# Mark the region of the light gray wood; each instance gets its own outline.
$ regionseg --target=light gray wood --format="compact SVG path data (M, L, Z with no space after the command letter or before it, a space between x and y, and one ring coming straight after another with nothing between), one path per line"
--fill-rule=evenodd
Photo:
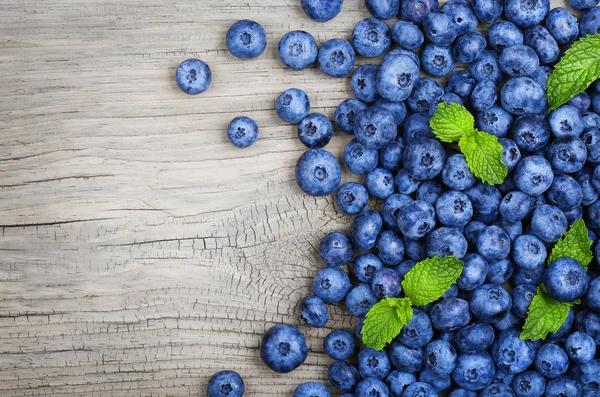
M322 352L322 340L332 327L352 328L354 322L342 307L333 307L327 330L303 329L311 349L307 362L290 375L278 375L267 369L257 356L260 336L275 323L298 324L296 309L299 300L310 293L312 276L323 266L317 254L319 240L326 232L348 229L350 220L335 210L332 197L314 198L302 194L294 182L294 163L305 148L297 140L295 127L279 121L273 110L274 99L287 87L301 87L311 96L312 110L332 117L336 105L351 95L347 79L329 79L315 68L297 72L284 68L277 56L277 41L289 30L302 29L313 33L319 44L334 37L350 38L354 22L369 16L362 0L346 0L341 14L326 25L310 21L301 10L299 0L47 0L0 0L0 309L0 396L203 396L209 376L220 369L235 369L244 377L248 396L289 395L302 380L325 380L329 358ZM234 59L225 48L225 33L232 22L244 18L256 20L266 28L269 44L263 56L253 60ZM179 62L192 56L205 60L213 70L212 89L195 97L184 95L175 85L174 72ZM236 149L227 140L224 131L229 121L240 114L254 118L260 126L260 140L249 149ZM338 134L327 148L340 157L349 137Z

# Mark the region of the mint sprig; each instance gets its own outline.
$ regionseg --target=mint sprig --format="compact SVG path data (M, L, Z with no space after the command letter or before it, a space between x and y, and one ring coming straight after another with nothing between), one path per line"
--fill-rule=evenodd
M550 110L553 110L565 103L577 94L585 90L592 83L600 77L600 34L593 34L575 41L556 65L547 82L547 97Z
M441 103L438 107L430 121L430 125L437 138L444 142L453 143L458 142L461 151L465 157L468 166L474 176L491 185L502 184L508 173L508 169L502 160L503 148L496 136L474 129L474 118L465 107L456 103Z
M439 299L461 275L464 263L452 255L444 258L436 257L427 259L418 263L406 274L402 284L406 298L385 298L373 306L369 311L366 316L361 333L364 345L380 351L385 345L393 340L400 332L403 327L409 323L412 318L413 312L412 305L421 306Z
M582 264L586 270L593 257L591 249L592 241L589 239L588 230L583 220L579 219L571 226L569 230L565 232L563 237L556 243L548 259L548 265L560 258L567 257L573 258Z

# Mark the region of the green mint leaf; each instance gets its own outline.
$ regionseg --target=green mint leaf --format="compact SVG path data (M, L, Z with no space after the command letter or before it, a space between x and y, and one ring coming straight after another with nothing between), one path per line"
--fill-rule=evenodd
M419 306L425 305L439 299L456 281L460 277L465 263L453 256L448 256L443 258L437 257L426 259L416 264L405 276L402 285L405 294L411 301L414 305Z
M503 148L496 136L473 129L462 136L459 142L459 146L466 159L468 167L475 176L491 185L502 184L508 173L508 169L502 160Z
M588 88L590 84L600 77L600 35L596 34L580 39L573 43L559 62L555 65L554 69L547 82L547 97L550 110L553 110L570 100L572 97Z
M441 102L430 120L430 126L437 138L443 142L451 143L460 141L459 140L466 131L470 131L474 129L474 119L470 112L465 107L455 103L446 104L445 102Z
M367 346L379 350L383 349L385 345L393 340L400 332L402 328L409 323L413 315L410 298L384 298L372 307L367 314L362 329L362 335L363 343Z
M548 264L550 264L559 258L565 257L569 257L574 259L581 263L586 269L593 258L592 252L590 248L592 244L592 240L589 240L588 230L583 220L579 219L571 226L569 230L565 232L563 237L556 243L548 259Z
M567 318L571 307L573 303L562 302L553 298L547 293L542 285L537 287L537 292L530 305L528 310L528 314L520 336L522 340L534 340L545 339L549 332L556 333Z

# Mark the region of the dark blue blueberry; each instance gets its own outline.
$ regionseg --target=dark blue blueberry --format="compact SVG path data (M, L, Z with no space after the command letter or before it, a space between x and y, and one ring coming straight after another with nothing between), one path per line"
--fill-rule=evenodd
M386 350L378 351L372 348L363 348L358 355L358 367L359 373L363 379L371 377L382 379L389 373L391 366Z
M494 284L485 284L472 291L470 301L470 308L473 313L480 321L488 323L497 321L504 317L509 311L512 305L512 300L509 294L500 285Z
M436 203L436 213L439 221L444 225L458 228L466 225L470 220L473 215L473 209L471 201L464 193L456 191L448 191L440 196L440 197Z
M342 102L337 108L334 117L337 127L345 133L348 134L353 134L354 130L354 122L357 115L364 110L365 110L369 107L359 100L355 98L351 98Z
M355 57L355 52L351 44L347 40L341 39L331 39L324 43L319 50L318 59L321 71L329 76L337 78L343 77L349 74L354 67Z
M483 183L478 183L465 191L465 192L473 204L475 219L488 224L492 223L498 219L499 212L498 211L498 207L502 197L497 188Z
M527 28L541 23L549 12L550 6L550 0L506 0L504 3L504 14L506 18L520 28Z
M397 127L392 113L382 108L375 107L364 110L355 117L354 132L356 138L361 144L370 149L381 149L393 141L397 133Z
M426 72L435 77L442 77L452 72L456 66L456 62L452 54L451 47L447 46L442 46L434 44L427 44L421 54L421 66Z
M367 57L376 57L384 54L389 49L391 42L391 35L390 30L386 23L376 18L369 18L360 21L355 25L352 36L352 43L355 49L358 54Z
M393 26L391 32L392 40L398 44L403 48L407 50L414 50L421 46L424 40L424 36L419 27L411 22L403 21L397 21Z
M547 82L549 77L552 72L552 68L546 65L542 65L537 69L535 73L531 76L530 77L535 81L545 90L546 90L547 86Z
M353 73L350 83L351 88L354 94L359 100L367 102L372 102L379 98L379 94L377 91L376 81L379 68L378 66L371 64L367 64L359 67Z
M445 152L440 142L434 139L424 138L418 137L409 142L403 156L404 166L410 175L414 178L421 181L435 178L436 176L440 174L443 168L445 160Z
M509 279L514 271L514 264L510 259L505 259L494 262L490 262L488 266L488 274L486 280L489 283L493 283L501 285Z
M368 250L374 247L378 235L382 227L382 218L378 212L371 210L365 210L358 214L353 220L351 234L351 239L357 250Z
M578 262L574 259L566 257L555 260L547 269L544 276L544 283L549 295L558 300L565 302L572 302L582 297L585 293L588 287L588 279L586 275L585 268Z
M403 393L401 397L436 397L438 394L436 390L433 386L428 383L421 382L417 382L408 386Z
M254 58L260 56L265 50L267 42L267 37L265 31L261 25L251 20L241 20L234 23L228 30L226 39L227 47L234 56L241 58Z
M412 239L417 240L422 238L427 234L434 229L436 223L435 212L434 208L428 202L418 200L401 207L399 215L397 216L399 229L406 236Z
M499 141L503 147L503 151L502 160L507 167L509 172L513 170L521 159L521 153L518 147L514 141L510 139L506 138L500 138Z
M424 355L426 368L433 372L434 374L442 376L450 374L456 365L456 360L457 356L456 351L452 345L449 342L441 340L435 340L427 345Z
M383 168L392 172L397 172L401 169L402 165L402 158L404 150L406 146L404 139L401 137L397 137L396 139L386 146L380 150L380 163Z
M290 123L298 123L307 116L310 110L310 100L305 92L296 88L292 88L283 92L276 100L275 107L278 116L283 120Z
M341 180L341 170L338 160L330 153L321 149L311 149L302 154L296 165L296 180L299 186L305 193L315 196L322 196L330 194L337 189Z
M550 146L548 153L549 160L554 168L560 172L569 173L579 172L583 167L587 158L587 148L582 140L576 137L563 137L555 140Z
M546 380L538 371L526 371L516 375L512 383L512 387L517 397L541 397L544 393L546 385Z
M423 359L423 348L410 348L405 346L397 341L393 341L390 346L389 351L389 358L393 366L402 372L415 373L421 370L424 364Z
M426 258L425 251L425 240L418 240L412 239L405 235L403 239L405 246L405 252L408 257L413 260L418 261L424 260Z
M407 115L407 111L406 106L403 102L393 101L389 101L383 98L380 98L375 101L375 106L385 109L392 113L394 117L395 121L398 126L402 124L405 119Z
M563 105L550 113L548 119L549 126L554 136L558 138L568 136L578 137L583 132L584 126L580 113L574 106L568 105Z
M318 22L325 22L330 20L337 16L341 10L343 4L343 0L330 0L326 1L320 0L302 0L301 3L303 9L307 16L312 19Z
M445 91L456 95L464 102L468 101L475 86L476 82L473 76L467 71L463 70L454 72L449 76ZM464 36L463 37L469 36L475 32L471 32ZM485 39L483 39L484 45L485 47ZM456 52L455 57L456 59Z
M212 74L208 65L203 61L196 59L189 59L182 62L178 67L176 73L176 82L181 90L188 94L195 95L206 91L210 86L212 79Z
M510 80L502 87L500 97L503 108L511 113L519 116L526 114L538 114L545 110L546 102L546 97L545 90L537 83L532 79L528 77L518 77Z
M583 196L582 205L590 205L598 199L599 193L594 187L592 182L593 178L593 169L585 167L587 168L584 168L576 174L575 178L581 187L582 189Z
M317 113L310 114L300 121L297 128L299 140L307 147L313 149L318 149L327 145L333 137L333 128L332 124L328 118L322 114Z
M513 140L522 152L534 152L544 147L550 141L550 129L544 117L542 116L531 116L528 115L517 118L511 127L511 136Z
M555 205L562 210L565 211L578 207L582 203L583 197L583 192L581 187L577 181L572 177L568 175L563 174L557 176L554 180L550 188L547 192L546 195L550 203Z
M536 370L541 374L547 378L555 378L565 373L569 365L569 359L565 351L557 345L548 343L540 347L535 358L534 363Z
M389 397L389 390L386 384L382 380L375 378L370 377L362 380L358 385L354 394L355 397L369 397L373 396L382 397Z
M521 372L528 368L533 362L536 352L535 346L533 342L520 339L520 330L514 329L510 329L501 332L497 337L491 349L491 355L498 369L504 370L509 373L516 374Z
M543 278L545 268L543 266L532 270L525 269L519 266L517 266L512 276L512 281L514 285L528 284L536 286L540 284Z
M554 179L554 174L549 161L542 157L538 156L529 156L522 159L517 166L515 172L515 183L519 190L531 196L537 196L547 191L551 186Z
M411 259L405 259L401 261L399 265L394 268L394 271L402 278L412 269L417 262L415 260ZM413 241L415 240L410 240Z
M588 289L585 296L587 305L591 308L600 313L600 277L596 277L590 281Z
M394 194L385 199L380 211L385 227L394 230L399 231L398 222L398 217L400 213L401 208L405 205L414 201L411 197L403 194Z
M409 324L403 327L400 334L397 338L397 340L407 347L414 348L424 347L433 337L433 331L430 319L427 314L420 310L416 309L413 312L413 316Z
M477 242L477 248L480 254L488 261L498 261L507 258L510 252L511 245L511 241L508 235L501 227L494 225L483 228L479 234Z
M234 145L240 148L245 148L251 146L258 138L258 127L254 120L244 116L240 116L233 119L228 126L227 135L230 142Z
M540 64L549 64L557 61L560 55L560 50L556 41L546 28L540 25L537 25L528 29L525 35L525 44L533 49L537 55ZM529 74L530 78L535 73L535 69L533 73Z
M532 300L536 294L536 289L534 286L526 284L522 284L517 286L513 289L511 294L513 302L511 312L518 317L525 319L527 316L527 312Z
M591 105L591 96L584 91L577 94L567 102L567 104L575 107L582 115L582 124L583 122L583 114L588 111ZM584 131L586 126L584 122Z
M473 323L458 330L454 339L454 344L456 348L465 353L478 353L483 352L489 348L493 343L495 334L493 329L489 324L483 323Z
M579 26L576 17L569 12L566 8L560 7L556 7L549 11L545 24L547 29L559 44L569 44L576 40L579 36Z
M471 187L475 184L476 180L474 176L468 168L464 155L460 154L456 154L449 157L446 162L442 171L442 179L445 185L454 190L465 190Z
M571 209L565 210L563 212L566 218L569 225L571 225L576 221L579 219L583 218L583 208L581 205Z
M513 121L513 116L507 111L498 105L493 105L484 111L478 112L475 115L475 119L476 127L480 130L491 134L499 138L506 137Z
M301 384L296 388L294 392L293 397L330 397L330 394L326 386L321 383L315 382L306 382Z
M377 271L383 268L383 264L377 255L369 253L358 257L355 262L354 267L354 274L361 282L370 284L373 278Z
M378 298L373 292L369 285L365 284L358 284L349 291L346 297L345 303L349 311L353 316L360 317L364 316L374 304L378 302Z
M573 397L584 396L581 384L577 380L566 376L562 376L551 380L547 384L546 389L545 396L550 397Z
M379 257L386 266L395 266L400 263L404 256L404 245L402 240L394 231L386 230L381 233L377 239L376 246ZM376 280L387 283L386 279L391 276L388 274L382 275L378 278L379 272L375 277L373 286Z
M301 332L295 327L288 325L281 324L273 327L266 332L262 339L260 347L260 357L265 364L274 371L280 373L288 373L295 369L303 363L307 356L307 347L305 339Z
M585 10L590 9L598 5L598 1L596 0L569 0L569 5L570 3L571 7L577 10Z
M435 11L439 9L439 4L438 0L400 0L401 15L400 19L411 22L419 26L421 26L426 16L431 12Z
M477 254L473 253L469 253L463 258L464 264L463 270L461 276L457 281L457 285L461 290L470 291L478 287L484 283L488 273L488 263L484 258Z
M381 199L384 199L394 193L394 178L393 174L389 171L383 168L376 168L367 174L365 180L365 186L370 196Z
M380 95L385 99L391 101L404 101L410 94L414 85L419 78L420 72L420 62L411 55L405 53L398 50L394 50L387 54L380 68L377 80L377 88Z
M600 29L600 8L594 7L584 13L580 19L579 26L579 31L580 37L585 37L588 35L592 35L597 34Z
M406 121L403 128L403 135L406 143L412 142L415 138L422 137L433 138L435 137L429 123L431 117L425 113L414 113L407 117Z
M495 367L491 357L487 352L483 352L474 354L462 353L458 354L456 366L452 373L452 378L457 385L462 388L467 390L476 391L481 390L491 383L495 375Z
M402 289L400 283L400 278L399 274L392 269L388 268L383 268L377 271L371 282L371 287L373 291L378 298L391 297L395 297L399 295Z
M517 26L511 22L505 21L500 21L490 26L488 30L488 35L487 39L489 47L500 52L507 48L516 45L524 44L524 35Z
M456 61L463 63L470 63L479 58L482 52L486 47L486 39L480 32L470 32L458 38L454 44L453 49L453 55Z
M340 270L339 268L329 267L318 272L313 281L313 291L316 296L320 298L326 303L336 303L344 299L351 287L349 278L344 271Z
M405 168L401 168L398 172L395 178L395 182L396 190L400 193L407 195L413 193L417 190L421 183L421 181L419 181L410 176Z
M475 30L478 24L477 18L470 3L465 0L450 0L442 6L442 11L452 16L457 26L458 36L462 36Z
M221 371L213 374L208 383L208 397L242 397L245 390L245 385L240 375L234 371Z
M318 49L317 44L314 38L310 33L299 30L286 33L281 39L278 46L278 51L279 57L284 64L294 70L300 70L308 67L316 61L318 53Z
M515 397L516 395L513 390L510 386L502 383L495 383L488 386L478 395L481 397L490 397L494 396L503 397Z
M480 21L490 24L495 22L499 19L503 12L503 2L500 0L473 0L472 4L473 4L474 13Z
M450 299L445 299L433 305L429 314L432 326L439 331L445 332L448 331L454 331L467 325L471 319L471 313L469 309L469 304L466 300L459 298L448 298Z
M530 46L519 44L505 48L502 52L499 58L499 66L503 72L513 77L524 77L532 75L539 68L540 61L535 51Z
M386 378L385 381L389 387L390 395L392 397L400 397L406 388L408 386L418 380L415 375L411 373L403 372L396 370L392 370Z
M399 0L366 0L365 4L368 10L374 17L385 20L394 18L399 12Z
M594 339L590 336L583 332L573 332L567 339L565 343L565 349L571 361L575 363L584 364L590 361L594 358L596 350L596 345Z
M336 201L339 209L343 212L349 215L355 215L362 211L368 203L369 196L367 191L363 185L353 182L349 182L342 185L338 190L336 196Z
M453 16L441 11L433 11L435 12L428 13L424 19L423 24L423 30L426 37L432 42L440 46L448 46L452 44L458 35L458 26L455 21Z
M344 151L343 157L345 163L353 174L361 175L369 172L376 168L378 161L378 151L374 149L370 149L359 143L356 139L352 139L347 145Z
M309 296L304 299L301 303L299 309L300 318L308 325L319 328L324 327L328 320L329 314L327 306L323 300L316 296Z
M525 234L516 238L513 244L512 257L516 264L526 270L533 270L543 268L547 255L547 251L543 242L537 237L529 234Z
M422 112L426 113L434 102L444 94L444 89L436 80L429 78L420 78L415 85L412 92L406 101L406 103L411 111L415 113Z
M353 392L360 380L360 376L356 367L345 361L335 361L328 367L328 378L331 384L338 390L345 392Z
M581 139L585 144L588 150L588 154L587 161L591 163L600 163L600 129L596 128L585 131L581 137Z
M567 220L563 212L557 207L550 205L543 205L536 208L534 211L531 222L531 229L534 234L542 240L549 243L557 242L566 230L568 225Z
M496 103L497 97L496 86L493 81L489 80L482 80L475 85L471 94L470 98L471 106L478 112L484 112L494 105Z
M321 241L319 251L321 257L326 264L331 267L342 266L350 262L353 256L354 249L350 240L345 234L338 232L333 232L326 235Z
M425 201L432 205L434 205L437 200L444 190L444 189L441 183L435 180L430 180L422 183L417 190L416 196L417 200Z

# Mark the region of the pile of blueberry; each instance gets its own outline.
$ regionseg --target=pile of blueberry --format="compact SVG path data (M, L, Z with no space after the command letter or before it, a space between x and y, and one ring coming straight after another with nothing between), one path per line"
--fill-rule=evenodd
M326 75L341 78L353 72L356 57L384 57L380 65L366 64L355 69L349 81L355 97L341 103L334 114L336 128L355 137L344 150L343 161L352 174L364 175L364 182L341 184L341 165L333 154L321 149L331 141L335 126L324 114L310 113L309 96L298 88L287 89L276 101L276 113L286 122L297 123L299 140L310 149L299 158L295 172L299 187L308 194L318 196L334 193L339 210L354 217L350 235L335 231L322 239L319 252L326 267L315 275L312 295L300 302L300 319L309 326L324 327L329 319L328 305L344 302L349 313L359 319L353 333L342 329L332 331L324 340L324 351L333 359L328 372L329 383L347 397L427 397L447 393L452 397L473 396L563 397L600 396L600 359L596 359L600 335L600 244L596 244L600 225L600 81L555 110L548 112L545 87L553 65L577 38L600 32L600 8L595 0L569 0L572 8L585 11L579 20L565 8L550 9L549 0L450 0L440 7L437 0L365 0L372 17L356 23L351 40L333 39L318 46L312 35L303 31L288 32L278 44L282 63L297 71L317 63ZM438 302L414 309L413 319L384 350L360 347L363 316L383 297L402 297L401 279L417 262L429 257L452 255L464 261L463 274ZM474 114L476 128L498 137L509 174L503 184L492 187L477 180L456 148L439 143L428 122L441 102L462 104ZM578 301L559 330L540 341L520 340L520 332L538 285L543 282L550 296L564 302ZM276 372L287 373L301 365L307 357L307 342L297 327L277 324L264 335L260 351L263 362ZM549 252L571 224L583 217L596 256L588 271L574 259L562 258L546 266ZM266 47L266 33L258 23L246 20L233 24L226 37L231 54L241 58L258 57ZM177 70L177 83L190 95L205 91L210 84L210 68L200 60L187 60ZM223 371L210 378L209 397L241 397L245 386L237 372ZM258 125L245 116L232 120L227 135L236 146L249 147L258 137ZM343 0L301 0L305 13L315 21L326 22L339 14ZM330 397L327 387L315 381L299 385L293 397ZM489 25L487 37L475 30L481 22ZM445 77L445 86L433 78L420 76L422 71L435 78ZM384 20L399 18L390 29Z

